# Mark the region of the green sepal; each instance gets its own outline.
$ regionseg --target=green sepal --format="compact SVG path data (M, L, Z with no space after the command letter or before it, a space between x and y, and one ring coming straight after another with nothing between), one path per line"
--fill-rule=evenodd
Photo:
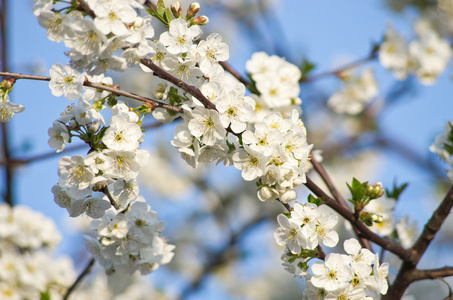
M93 108L98 112L100 112L102 110L103 106L105 103L106 98L105 97L94 101L92 105Z
M291 213L289 212L284 212L283 215L284 215L288 218L291 218Z
M304 271L304 272L308 270L309 266L307 261L303 261L305 262L299 262L297 265L300 269Z
M115 96L110 95L108 98L107 104L110 108L111 107L115 106L118 102Z

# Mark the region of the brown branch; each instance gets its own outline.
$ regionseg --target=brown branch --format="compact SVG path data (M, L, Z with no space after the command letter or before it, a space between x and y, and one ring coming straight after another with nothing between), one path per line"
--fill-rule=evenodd
M311 162L314 168L321 177L336 201L344 208L348 210L349 212L349 208L346 202L339 192L337 190L331 179L328 175L323 166L312 157ZM361 234L355 226L352 227L357 236L362 247L363 247L373 252L372 247L369 241L363 237L362 238Z
M443 223L449 214L453 206L453 186L451 186L447 194L438 207L433 213L431 217L425 225L421 234L413 246L409 249L411 254L407 259L405 259L393 284L390 288L389 291L385 297L385 299L399 299L413 280L412 274L417 272L416 266L430 244L441 227Z
M141 101L142 102L148 103L155 107L163 108L174 112L183 113L183 111L181 108L169 105L160 101L141 96L133 93L107 86L100 84L90 82L86 80L82 85L103 90L108 91L116 95L122 96ZM50 81L51 78L46 76L31 75L15 73L5 72L0 72L0 76L11 77L17 79L25 79L45 81Z
M207 99L199 89L186 83L165 71L152 62L152 60L144 58L140 60L142 64L153 70L155 75L177 86L186 91L193 96L199 100L205 107L210 109L217 110L214 104L208 99Z
M86 2L85 0L77 0L78 3L81 10L85 12L94 19L95 17L95 13L94 13Z
M95 260L96 259L92 258L87 265L80 275L78 276L76 280L71 287L69 287L64 297L63 296L63 300L67 300L71 294L80 283L85 276L88 275L91 271L91 269L95 262Z
M323 203L327 205L333 209L343 217L350 222L353 227L357 228L358 232L360 232L361 236L389 251L395 254L403 260L407 260L411 257L411 252L403 248L399 245L388 240L372 232L361 220L356 218L351 212L329 196L320 188L307 176L307 181L305 185L308 189L312 191L315 195L319 197L323 197Z
M437 269L419 270L414 271L411 275L411 278L412 282L415 281L427 279L435 279L453 276L453 267L451 266L447 266Z

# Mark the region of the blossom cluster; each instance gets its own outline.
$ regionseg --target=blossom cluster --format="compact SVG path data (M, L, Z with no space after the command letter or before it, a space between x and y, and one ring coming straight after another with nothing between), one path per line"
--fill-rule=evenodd
M92 230L97 233L97 239L87 237L86 246L107 270L119 270L131 273L137 269L145 274L157 268L159 264L168 263L172 256L173 246L167 244L159 235L163 227L163 222L158 223L158 216L139 196L137 178L139 169L146 164L149 153L138 148L143 139L143 134L139 125L139 117L136 112L132 112L126 104L119 101L112 106L112 116L106 126L103 116L85 99L79 99L79 105L69 107L61 117L55 121L53 127L49 129L49 144L58 151L62 150L69 139L76 135L92 147L87 156L78 155L61 157L58 168L59 182L52 189L56 204L67 209L72 218L84 214L93 219L104 217L102 225L93 220ZM122 225L121 230L106 233L104 226L115 226L119 221ZM143 239L144 229L147 237ZM140 214L135 211L139 206Z
M312 203L295 203L289 217L283 214L279 215L277 219L280 227L275 230L274 236L278 245L285 246L285 251L282 257L284 269L295 275L306 279L307 288L303 291L305 299L358 299L364 299L366 294L371 295L375 293L386 294L388 286L386 279L388 271L388 264L380 264L377 256L367 249L361 247L357 240L351 239L345 241L344 246L347 255L334 253L328 254L323 261L316 261L311 267L312 274L309 270L309 263L319 252L315 249L321 244L327 247L335 247L339 240L338 233L334 230L339 218L336 214L323 212L318 206Z
M41 299L41 295L47 294L53 299L61 299L66 287L72 284L76 276L75 270L70 259L66 257L53 258L52 250L60 243L61 235L54 222L40 213L21 205L11 207L6 204L1 204L0 210L0 299Z
M380 294L386 294L388 289L387 274L388 276L389 263L380 264L378 254L374 254L367 249L361 247L359 243L356 239L349 239L344 242L344 249L347 254L329 253L323 261L317 261L311 266L313 275L307 277L306 284L307 288L304 291L304 299L322 299L326 300L345 299L378 299Z
M359 78L353 75L343 74L340 77L344 83L344 87L340 91L333 94L328 101L328 106L334 110L335 112L340 114L344 113L350 115L355 115L362 112L373 97L377 95L378 88L376 80L375 80L371 69L364 70Z
M370 228L370 230L383 236L388 236L397 237L396 241L397 241L405 248L412 246L418 236L419 232L417 225L415 221L409 222L408 216L403 217L400 221L395 220L394 211L394 207L396 203L396 200L388 197L383 197L381 198L372 200L367 204L363 210L365 212L371 214L371 219L374 220Z
M301 99L299 98L300 88L299 81L302 75L298 67L275 55L270 56L264 52L255 52L246 64L246 68L254 82L258 94L253 95L256 102L256 110L251 121L253 123L261 121L266 116L273 112L279 112L285 117L290 117L293 109L300 109Z
M51 1L37 1L34 7L35 14L51 40L64 43L71 49L67 53L71 60L66 66L55 64L50 71L51 78L49 86L54 96L64 96L69 100L78 100L78 106L70 105L49 130L49 145L59 153L75 136L87 143L91 148L87 156L78 155L61 157L58 170L59 182L52 189L57 205L67 209L72 218L84 214L93 219L92 229L97 234L97 238L87 238L86 245L107 270L138 271L146 274L171 259L173 246L166 244L158 235L163 227L157 216L139 197L136 179L138 171L147 161L148 152L138 149L143 139L140 119L150 112L145 106L133 109L108 92L96 90L83 86L86 81L112 86L112 80L102 74L110 69L121 71L138 64L144 71L149 72L143 61L148 60L171 75L202 92L208 101L191 96L179 86L155 77L151 82L153 95L160 101L182 109L182 114L158 108L153 110L153 117L166 124L179 117L184 121L177 126L172 143L191 166L196 167L200 163L217 161L240 169L245 180L256 180L259 187L258 194L261 201L278 199L286 203L296 198L294 187L305 181L311 147L306 140L306 131L297 109L291 109L300 104L298 83L301 73L297 67L280 58L262 53L253 56L247 65L260 96L246 96L245 86L237 81L228 80L219 62L229 59L229 50L219 34L213 33L203 40L200 25L208 19L192 19L200 8L194 4L190 6L185 20L176 2L172 7L174 19L168 21L168 31L164 32L154 41L154 30L150 23L151 17L139 1L87 1L89 10L70 7L54 11ZM254 119L255 102L264 103L266 115ZM112 116L106 123L101 112L111 107Z
M422 28L419 25L419 30L417 30L418 38L413 40L408 44L404 38L397 32L393 28L389 26L385 36L385 40L381 45L379 49L379 60L382 65L391 71L397 79L403 80L411 73L415 74L421 83L428 85L434 83L439 75L444 71L448 64L453 53L449 42L441 37L438 33L430 28Z

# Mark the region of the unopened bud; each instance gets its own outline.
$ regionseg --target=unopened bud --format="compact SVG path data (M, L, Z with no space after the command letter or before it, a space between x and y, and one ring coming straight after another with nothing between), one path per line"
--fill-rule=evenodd
M257 194L259 199L259 200L263 201L263 202L268 200L276 196L275 195L275 194L271 188L267 186L264 186L259 189Z
M151 103L146 102L145 104L144 102L144 106L147 108L144 109L144 113L147 114L151 113L155 108L155 107L156 106Z
M16 80L17 79L13 78L10 77L5 79L0 83L0 87L3 91L4 92L9 92L11 91L14 84Z
M374 214L375 213L371 214L371 220L375 223L382 223L383 221L383 217L382 215Z
M200 7L199 3L195 2L189 6L186 16L186 20L188 20L192 18L197 14L200 9Z
M182 10L181 5L179 1L175 1L171 6L171 10L175 18L180 18L182 14Z
M384 193L384 191L382 187L382 183L379 182L373 185L368 185L367 188L367 194L370 199L376 199L382 197Z
M75 120L73 119L69 121L69 127L72 129L76 130L79 126L78 122Z
M92 133L97 133L100 128L100 124L99 120L95 120L89 125L88 130Z
M207 16L201 15L203 16L200 16L191 20L190 23L190 25L196 25L203 26L209 23L209 20Z
M296 199L297 197L297 193L292 189L288 189L287 191L282 194L281 194L279 198L282 203L288 203Z

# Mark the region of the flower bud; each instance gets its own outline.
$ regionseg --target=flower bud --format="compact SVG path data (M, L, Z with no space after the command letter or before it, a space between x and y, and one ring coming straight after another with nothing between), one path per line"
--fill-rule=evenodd
M16 80L17 79L13 78L10 77L5 79L0 83L0 89L1 89L3 93L2 94L6 92L7 93L11 92L13 86Z
M290 202L296 199L297 197L297 193L292 189L288 189L288 190L279 196L280 201L285 204Z
M209 23L209 20L207 16L201 15L203 16L200 16L191 20L189 25L196 25L203 26Z
M273 190L269 187L267 186L263 186L258 190L257 195L260 201L264 201L262 202L272 199L270 198L275 198L275 194Z
M97 133L100 128L100 124L99 120L95 120L89 125L88 130L92 133Z
M171 10L175 18L180 18L182 14L182 10L181 5L179 1L175 1L171 6Z
M371 214L371 220L375 223L382 223L383 221L383 217L382 215L374 214L375 213Z
M371 199L376 199L382 197L384 193L384 191L382 187L382 183L379 182L373 185L368 185L367 188L367 196Z
M73 119L69 121L69 127L74 130L77 130L79 126L78 122L74 119Z
M199 3L195 2L189 6L186 16L186 20L188 20L192 18L197 14L200 9L200 7Z
M134 27L138 28L142 26L143 24L143 18L139 17L137 17L134 22Z

